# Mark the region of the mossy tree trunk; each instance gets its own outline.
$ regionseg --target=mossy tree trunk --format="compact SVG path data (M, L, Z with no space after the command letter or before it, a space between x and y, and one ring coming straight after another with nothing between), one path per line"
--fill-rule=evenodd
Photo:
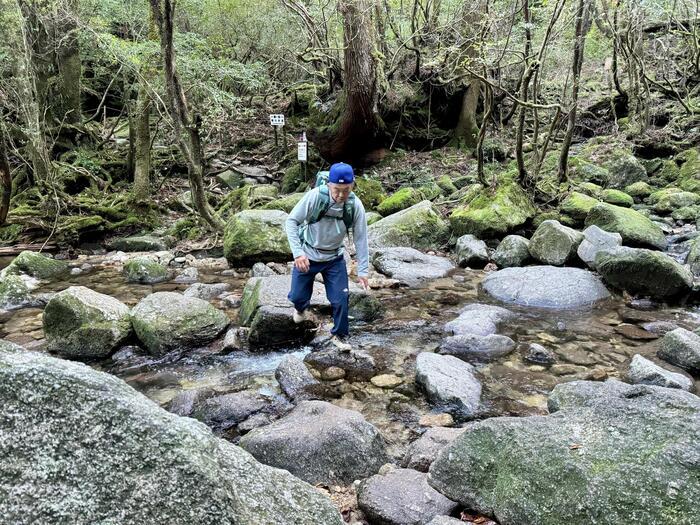
M453 143L458 147L465 147L471 149L475 148L477 144L479 132L479 126L477 123L477 111L481 88L481 82L475 79L473 79L464 91L458 123L454 130L454 138Z
M58 21L57 33L58 39L56 51L57 68L59 76L60 108L60 116L67 124L78 125L81 121L80 89L81 69L81 62L76 19L78 4L77 0L64 0L65 8Z
M204 153L200 133L200 118L196 115L191 115L175 64L175 55L173 43L174 17L174 3L169 0L150 0L151 11L160 35L161 51L164 67L165 84L167 92L167 106L172 122L179 149L184 158L188 168L188 174L192 196L193 205L202 218L214 229L219 230L223 229L224 223L213 211L206 199L203 180L204 172Z
M136 110L133 120L135 129L134 182L133 193L135 202L143 202L149 199L151 194L150 185L151 145L150 122L150 115L151 101L145 85L142 82L139 86Z
M7 154L7 142L6 140L4 127L0 122L0 225L5 223L9 211L12 188L12 179Z
M383 125L378 114L378 100L384 75L376 35L376 26L372 19L372 3L368 0L341 0L339 8L343 18L344 42L344 90L338 101L340 111L338 118L334 123L323 130L315 130L310 136L324 158L330 161L346 160L351 162L360 160L369 152L378 148L378 143Z

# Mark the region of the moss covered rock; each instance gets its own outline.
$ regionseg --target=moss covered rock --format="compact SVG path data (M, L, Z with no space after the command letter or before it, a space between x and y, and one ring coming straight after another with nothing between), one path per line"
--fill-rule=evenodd
M634 204L634 200L631 196L624 192L619 190L611 189L607 189L603 191L602 198L605 202L619 206L624 207L630 207Z
M280 192L285 193L291 193L305 190L307 188L308 184L305 178L301 165L298 163L293 163L285 172L281 184Z
M385 199L376 208L381 215L385 217L410 207L422 201L423 197L419 189L411 187L406 187L400 189Z
M639 181L647 181L648 177L646 170L639 160L632 155L628 155L622 154L612 159L609 163L607 167L610 173L610 178L608 182L608 186L616 189L620 189Z
M500 268L515 267L523 266L530 258L529 247L529 240L521 236L515 235L508 235L500 243L492 256L493 260Z
M378 248L383 247L410 247L418 249L434 249L446 242L449 237L449 225L429 201L423 201L406 209L388 216L368 227L368 236L370 247Z
M569 194L560 205L560 211L579 221L583 221L593 207L600 203L600 201L593 197L574 191Z
M579 192L594 198L599 199L602 197L603 188L599 185L594 183L588 182L582 182L577 184L576 183L576 188Z
M680 172L679 174L681 179L700 179L700 152L697 148L687 150L681 153L676 158L676 162L680 163Z
M170 277L168 269L154 258L149 256L133 257L124 263L123 271L129 282L148 284L152 284L164 281Z
M355 179L355 185L354 192L364 205L366 210L371 210L375 209L386 199L386 195L380 181L359 177Z
M671 160L664 160L660 169L657 171L656 176L661 179L667 183L675 183L680 177L680 170L678 166L675 161Z
M643 200L653 193L655 190L648 182L640 181L627 186L626 186L624 191L636 200L639 201Z
M673 211L671 215L674 220L689 222L696 221L700 215L700 205L693 205L689 206L683 207Z
M567 214L561 213L555 210L545 211L547 212L538 213L532 220L532 226L537 229L542 223L548 220L552 220L557 221L566 226L573 227L580 225L583 221L575 219Z
M108 356L126 341L132 332L129 308L125 304L110 296L104 295L82 286L72 286L53 296L46 306L43 316L43 326L47 342L47 347L50 351L65 357L99 358Z
M370 225L375 223L382 219L382 217L379 213L370 211L371 212L366 212L366 217L367 225Z
M229 324L228 317L205 300L186 296L173 292L156 292L142 299L132 310L132 325L137 336L151 354L158 356L174 350L179 350L206 345L217 337Z
M488 188L483 188L470 192L465 198L461 205L454 210L450 216L450 222L456 235L472 234L481 239L501 236L524 224L535 215L537 210L530 198L516 182L506 182L498 186L494 192Z
M530 240L529 245L529 251L533 258L538 261L550 265L561 266L575 258L577 248L584 238L581 232L565 226L554 220L546 220L537 229Z
M57 260L46 256L40 253L29 251L22 251L3 271L3 273L11 273L15 274L22 273L39 279L46 280L58 278L69 274L69 266L65 261Z
M153 251L162 251L167 249L167 245L162 238L151 235L144 235L142 236L132 236L123 238L115 239L110 243L110 249L128 252Z
M606 231L620 233L624 243L636 246L648 246L660 249L664 249L668 243L661 229L648 218L633 209L620 207L606 203L600 203L590 210L585 222L586 226L595 225Z
M700 398L680 390L644 385L630 385L617 381L596 382L575 381L557 385L549 398L549 416L497 417L470 424L462 434L440 454L430 468L429 483L444 495L466 507L492 516L504 525L574 525L631 523L660 524L670 521L679 525L694 525L697 521L696 501L700 498L700 485L694 463L686 458L696 457L700 431Z
M28 278L22 275L2 272L0 275L0 308L10 310L31 305L33 302L31 291L33 287L31 281L37 282L31 278Z
M457 186L453 183L452 179L447 175L444 175L437 180L436 183L441 189L445 195L450 195L454 193L458 190Z
M286 213L290 213L296 204L304 197L304 193L293 193L272 201L264 205L261 209L272 210L280 210Z
M224 233L224 255L232 266L241 266L261 262L285 262L291 259L291 252L284 228L287 214L278 210L245 210L234 215L226 225Z
M279 191L274 185L264 184L266 185L247 185L232 191L226 195L217 211L221 217L228 217L232 214L245 210L264 206L264 205L277 199Z
M647 202L653 206L654 210L658 213L667 213L680 208L697 204L700 200L700 196L694 193L683 191L677 188L667 188L653 193L648 197Z

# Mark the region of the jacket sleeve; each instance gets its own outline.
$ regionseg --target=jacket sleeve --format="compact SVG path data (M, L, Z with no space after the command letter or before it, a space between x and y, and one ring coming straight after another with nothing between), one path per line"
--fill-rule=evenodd
M304 255L303 247L299 238L299 228L310 216L313 210L315 191L309 191L304 196L295 206L289 215L285 222L285 229L288 241L290 247L294 258Z
M367 221L364 206L360 200L356 198L353 227L353 236L358 264L358 277L368 277L369 269L369 255L367 233Z

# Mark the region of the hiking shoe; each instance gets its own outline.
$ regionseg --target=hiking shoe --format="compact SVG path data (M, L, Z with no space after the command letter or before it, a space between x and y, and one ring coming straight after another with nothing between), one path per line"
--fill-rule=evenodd
M298 310L294 309L293 315L293 319L294 323L299 324L310 319L309 312L308 310L304 310L303 312L299 312Z
M339 336L333 335L329 342L332 344L342 352L349 352L352 350L352 346L346 342Z

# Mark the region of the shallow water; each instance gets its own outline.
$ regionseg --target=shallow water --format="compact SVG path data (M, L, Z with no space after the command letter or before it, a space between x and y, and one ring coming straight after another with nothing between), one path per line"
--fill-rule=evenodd
M670 321L687 329L700 326L700 311L689 307L660 307L650 310L640 310L629 307L618 296L589 310L555 311L507 306L520 315L517 320L500 327L499 333L512 337L517 343L517 351L492 363L476 366L484 386L482 416L545 414L547 395L557 383L583 378L601 380L612 377L623 378L631 358L636 352L653 359L658 343L633 339L618 332L623 324L637 325L649 321ZM458 269L454 276L434 281L425 289L382 289L373 291L385 304L387 312L382 320L371 323L353 323L352 343L373 355L380 373L392 373L404 379L403 384L391 390L376 387L368 382L341 382L337 398L328 400L338 405L358 410L382 431L396 457L400 456L406 444L418 435L420 417L432 410L414 385L415 357L419 352L437 350L443 336L442 326L454 318L465 305L476 302L494 303L478 289L485 272ZM221 356L218 343L188 352L178 359L170 355L158 360L146 357L115 363L112 359L91 363L94 367L117 375L159 404L165 404L181 391L204 387L224 392L253 389L270 398L279 393L273 370L290 351L302 358L311 348L304 347L252 353L240 351ZM42 286L35 293L58 291L72 285L81 285L115 297L132 307L149 292L186 289L190 284L164 283L152 286L127 283L117 266L105 262L105 257L94 256L87 261L95 266L87 273ZM43 350L42 309L28 308L6 313L0 321L0 336L29 348ZM537 342L556 353L557 364L549 368L531 364L524 360L528 344ZM221 275L221 271L199 269L199 282L230 282L232 292L240 294L247 279ZM221 301L213 300L214 305L225 310L236 326L237 310L225 306Z

